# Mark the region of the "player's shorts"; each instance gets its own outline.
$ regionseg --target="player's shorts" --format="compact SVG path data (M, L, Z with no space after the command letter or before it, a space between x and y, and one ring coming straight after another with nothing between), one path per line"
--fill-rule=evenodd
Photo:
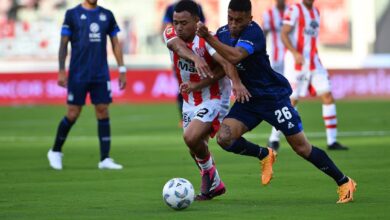
M295 70L295 62L290 62L287 55L286 57L286 62L285 66L284 75L289 82L292 88L293 92L291 96L292 99L298 100L299 97L304 97L308 95L308 93L313 96L322 95L326 93L331 91L331 86L328 73L326 69L321 66L319 66L313 71L303 69L302 71Z
M250 130L251 130L261 123L263 120L267 122L282 132L286 136L297 134L303 130L301 119L298 113L292 106L289 98L287 97L284 99L278 101L274 101L268 100L265 101L260 98L252 97L249 102L241 103L235 102L227 116L224 118L233 118L240 121Z
M89 92L91 101L94 105L101 104L108 104L112 102L112 97L110 80L106 82L68 82L68 87L67 104L78 105L80 106L85 104L86 97Z
M229 106L221 105L221 100L217 99L213 99L205 101L197 106L190 105L186 102L183 103L183 129L185 130L189 125L192 120L196 119L201 121L205 123L212 123L212 133L209 135L213 138L219 129L220 124L227 112Z

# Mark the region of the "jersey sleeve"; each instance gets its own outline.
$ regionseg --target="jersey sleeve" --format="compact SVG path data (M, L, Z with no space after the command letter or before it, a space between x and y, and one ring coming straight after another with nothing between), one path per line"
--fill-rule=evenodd
M71 36L73 32L73 24L72 20L71 11L67 10L65 14L64 22L63 22L61 30L61 36Z
M245 29L238 40L236 46L234 47L240 47L244 49L248 52L249 55L253 54L256 51L260 51L264 49L265 47L265 39L264 34L260 27L253 24L251 24Z
M271 27L270 26L270 17L268 11L264 12L262 17L263 19L263 21L262 26L265 31L270 31Z
M172 40L176 38L177 38L177 36L173 26L169 26L164 30L163 34L164 42L167 44Z
M118 32L120 32L120 29L112 12L108 13L110 14L110 21L108 31L108 33L110 37L114 37L117 36Z
M210 45L206 42L205 46L207 51L210 55L211 56L213 56L216 52L216 50ZM212 33L213 37L217 38L218 37L214 34L216 33Z
M295 26L296 23L299 15L299 10L296 5L292 5L287 11L284 15L283 20L283 24L286 24L291 26Z

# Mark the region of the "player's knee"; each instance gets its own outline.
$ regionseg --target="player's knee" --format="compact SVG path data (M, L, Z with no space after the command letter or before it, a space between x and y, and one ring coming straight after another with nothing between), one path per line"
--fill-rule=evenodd
M219 132L217 135L217 142L219 145L220 146L225 150L231 146L232 144L232 139L231 135L228 134L223 132Z
M67 117L69 121L74 122L77 120L80 114L80 111L75 109L73 110L69 110L67 114Z
M183 135L184 142L185 142L188 147L192 150L197 150L195 149L199 142L198 138L194 134L189 132L185 132Z
M296 153L302 157L307 158L309 155L311 150L311 146L307 144L301 144L294 146L293 149Z
M100 108L96 108L96 114L97 118L101 119L108 118L109 116L109 112L107 107L98 107Z

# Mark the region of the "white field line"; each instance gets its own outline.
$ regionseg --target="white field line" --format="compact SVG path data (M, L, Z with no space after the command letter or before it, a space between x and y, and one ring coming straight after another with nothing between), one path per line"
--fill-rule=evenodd
M153 135L113 135L112 138L113 141L146 141L150 140L159 141L176 141L181 142L181 135L175 134L165 134L165 136ZM13 142L17 141L28 142L35 142L54 141L54 136L0 136L0 142ZM342 132L338 132L338 137L375 137L390 136L390 131L346 131ZM68 141L84 141L97 140L97 136L79 136L69 135ZM306 132L306 136L310 138L325 138L326 136L325 132ZM270 134L250 132L252 133L245 134L245 137L254 138L268 138Z

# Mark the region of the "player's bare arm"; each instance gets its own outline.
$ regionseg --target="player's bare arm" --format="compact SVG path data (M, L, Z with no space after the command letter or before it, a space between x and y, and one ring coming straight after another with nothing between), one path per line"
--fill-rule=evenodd
M215 60L221 65L225 72L227 76L231 79L232 83L232 87L233 93L236 98L237 101L242 103L246 101L248 101L251 96L251 95L247 89L242 83L238 73L236 67L233 65L228 61L222 57L219 53L215 53L213 56L214 60Z
M59 68L58 81L58 85L62 87L66 87L67 85L67 78L65 66L65 63L67 55L67 48L69 41L69 37L67 36L62 36L60 41L59 56Z
M249 56L248 52L244 49L240 47L231 47L221 42L213 36L210 33L207 27L203 23L199 22L198 23L197 35L205 39L220 55L231 63L233 64L237 64L238 63L242 60Z
M188 48L183 40L177 37L168 42L168 45L167 43L168 48L176 53L181 57L185 59L193 61L195 65L195 67L199 75L205 77L213 77L213 74L208 65L203 59L194 53Z
M294 48L291 41L289 37L289 35L292 31L293 30L293 26L286 24L284 24L281 31L281 38L283 43L287 49L291 51L297 64L303 64L304 62L303 56Z
M123 57L123 55L120 44L119 45L119 40L117 36L115 36L110 38L114 55L116 59L117 63L119 67L119 86L120 90L121 90L125 89L127 81L126 76L126 68L124 64Z

